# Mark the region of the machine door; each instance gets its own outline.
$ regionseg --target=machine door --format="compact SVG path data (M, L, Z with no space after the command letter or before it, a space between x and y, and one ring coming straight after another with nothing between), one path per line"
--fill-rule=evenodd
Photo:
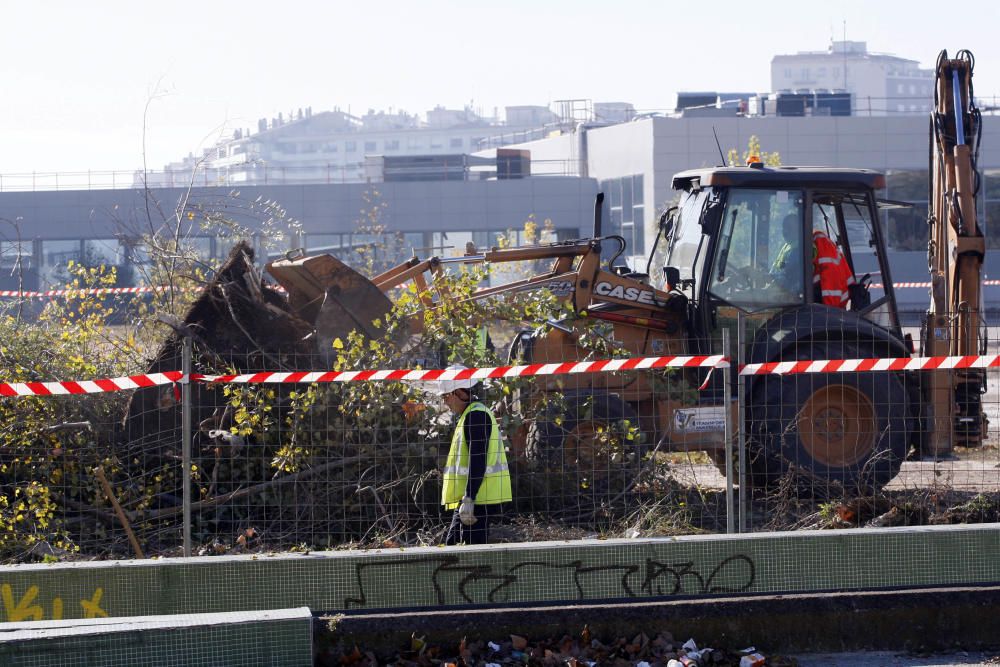
M746 189L734 188L729 191L723 212L707 284L708 297L750 313L803 304L806 297L806 273L804 239L804 193L798 190Z
M871 201L867 193L857 192L820 192L813 193L811 210L812 228L826 234L844 254L853 272L856 283L851 289L851 298L848 308L874 323L891 330L896 330L899 326L892 289L885 286L891 284L887 259Z
M731 188L726 194L714 241L709 249L704 291L696 317L698 334L702 339L701 350L736 356L736 334L741 318L744 331L749 340L755 330L782 309L804 304L807 297L806 253L804 249L806 217L805 193L800 190L749 188ZM726 351L721 348L722 330L730 331L731 348Z

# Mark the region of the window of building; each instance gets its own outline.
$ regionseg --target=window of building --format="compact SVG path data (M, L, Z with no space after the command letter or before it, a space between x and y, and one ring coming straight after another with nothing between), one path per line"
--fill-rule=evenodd
M927 217L928 193L927 170L914 171L891 171L886 174L887 184L885 198L914 204L912 208L891 209L883 213L886 232L886 243L891 250L926 250L928 238Z
M32 241L0 241L0 267L7 268L14 268L19 267L23 269L29 268L32 254Z
M212 237L191 237L184 242L185 250L189 250L195 254L198 258L204 261L209 261L213 255L213 241ZM238 239L229 238L223 247L224 251L218 253L221 258L227 258L230 252Z
M408 232L403 234L403 250L407 256L421 256L425 255L424 248L428 243L423 232Z
M83 252L82 261L85 265L92 266L104 265L105 266L116 266L121 264L124 253L120 242L116 239L87 239L83 241Z
M410 150L419 150L423 148L423 144L419 137L409 137L407 141L407 148Z
M377 150L377 145L375 141L364 141L364 151L367 153L373 152Z
M78 238L73 240L42 240L41 245L42 256L39 276L41 284L53 287L62 287L71 280L67 268L68 261L80 262L82 243Z
M986 239L987 247L992 249L1000 248L1000 169L988 169L983 172L982 178L983 184L983 195L980 199L983 203L981 214L982 231Z
M347 140L349 141L345 141L345 152L356 152L357 148L356 141L352 140Z
M70 260L79 261L81 253L81 242L78 240L46 240L42 241L42 245L43 261L46 266L54 267L65 266Z
M438 136L432 136L429 141L431 150L440 149L443 147L443 139Z
M124 246L126 260L129 264L142 266L151 264L150 254L148 246L136 239L129 239Z
M453 149L459 149L463 148L463 138L459 137L454 137L456 138L451 138L449 143L449 147Z
M320 234L310 233L305 235L304 243L307 254L326 253L337 255L342 249L342 234Z
M622 236L626 242L625 256L642 256L645 252L645 233L644 183L642 174L637 174L601 182L600 187L607 194L609 227L605 233Z
M474 230L472 233L472 241L480 251L488 249L497 245L497 232L486 231L482 230Z
M388 152L389 151L395 151L399 150L399 139L393 139L391 140L386 140L384 143L384 150Z

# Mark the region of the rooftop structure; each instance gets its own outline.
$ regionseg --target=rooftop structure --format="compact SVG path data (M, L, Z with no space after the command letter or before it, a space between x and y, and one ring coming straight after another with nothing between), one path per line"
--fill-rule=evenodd
M888 54L869 52L865 41L833 41L826 51L804 52L774 56L771 63L771 90L778 93L785 92L804 94L820 91L827 93L846 92L853 97L853 115L877 116L901 114L922 114L930 111L934 78L933 70L920 68L917 61Z
M292 183L348 183L370 181L372 158L431 157L459 156L487 148L496 148L543 137L552 132L573 127L580 122L606 124L631 120L635 114L633 106L624 102L592 103L588 100L567 100L554 103L557 111L536 104L505 107L505 119L483 116L468 106L459 110L436 107L422 117L402 111L369 111L360 117L339 109L314 114L310 107L292 113L258 121L257 132L239 129L230 137L205 150L201 156L190 155L183 160L166 166L164 172L145 176L150 186L184 185L195 172L198 182L216 185L238 185Z

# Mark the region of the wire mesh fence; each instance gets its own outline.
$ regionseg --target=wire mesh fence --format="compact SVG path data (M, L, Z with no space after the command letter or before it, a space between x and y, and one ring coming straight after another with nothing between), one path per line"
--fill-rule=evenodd
M769 366L759 352L785 325L719 322L716 335L689 345L700 355L725 355L730 365L711 358L674 357L670 345L620 344L597 353L526 333L511 349L535 364L502 369L470 389L495 418L511 488L511 500L489 508L478 502L475 515L488 520L490 543L595 537L997 521L1000 508L1000 457L993 431L1000 409L995 368L935 368L940 362L818 362L909 357L892 342L861 339L862 325L824 329L829 335L788 344ZM270 351L212 351L195 343L192 372L207 380L93 395L4 397L5 435L0 472L3 557L6 561L181 555L187 543L192 554L443 544L454 529L455 508L443 506L442 488L460 412L434 391L435 381L364 380L311 382L302 373L332 368L329 356L304 352L301 345ZM584 372L577 360L644 357L635 368ZM182 369L184 348L165 349L148 372ZM252 375L233 382L206 381L233 370ZM983 331L984 352L995 355L995 331ZM939 394L959 397L942 407Z

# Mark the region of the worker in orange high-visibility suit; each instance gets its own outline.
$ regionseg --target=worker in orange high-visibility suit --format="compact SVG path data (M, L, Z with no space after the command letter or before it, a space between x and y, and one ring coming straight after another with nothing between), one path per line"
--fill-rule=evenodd
M823 304L840 308L846 309L850 298L850 287L855 284L855 278L846 258L836 244L823 232L816 229L813 233L813 248L814 286Z

